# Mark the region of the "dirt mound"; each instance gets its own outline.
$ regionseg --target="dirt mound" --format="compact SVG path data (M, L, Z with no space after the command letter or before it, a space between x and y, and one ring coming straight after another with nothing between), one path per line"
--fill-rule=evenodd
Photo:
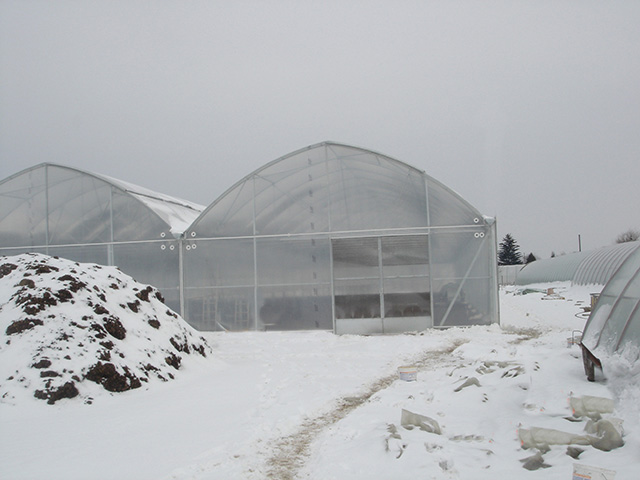
M12 257L0 257L0 401L14 402L26 392L51 404L63 398L79 398L88 403L101 391L122 392L137 388L154 379L171 380L180 368L185 356L206 356L212 351L204 339L178 316L164 305L162 296L154 287L140 284L114 267L104 267L93 264L82 264L39 254L26 254Z

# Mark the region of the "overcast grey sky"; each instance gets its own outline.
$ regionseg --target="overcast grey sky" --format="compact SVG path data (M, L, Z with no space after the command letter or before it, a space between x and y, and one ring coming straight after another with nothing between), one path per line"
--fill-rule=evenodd
M375 150L414 165L458 192L484 214L497 217L499 238L511 232L524 251L543 257L577 250L579 233L584 251L610 244L621 231L640 228L640 1L634 1L360 1L136 1L58 1L0 0L0 179L41 162L53 162L97 172L206 205L241 178L271 160L310 144L332 140Z

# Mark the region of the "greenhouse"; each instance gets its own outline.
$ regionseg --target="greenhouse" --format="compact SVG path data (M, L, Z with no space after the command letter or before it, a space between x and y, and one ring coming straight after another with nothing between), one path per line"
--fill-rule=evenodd
M485 217L453 191L413 166L372 151L330 142L304 148L269 163L239 181L206 208L107 177L57 165L42 164L0 181L0 256L33 251L84 262L115 265L139 281L158 286L170 306L200 330L329 330L339 333L369 334L420 331L430 327L498 323L498 302L495 219Z
M161 290L170 308L179 310L179 236L204 208L203 207L151 191L125 182L67 167L45 163L20 172L0 182L0 255L14 255L27 252L37 252L66 258L76 261L119 266L124 272Z
M568 254L532 262L526 265L517 273L516 285L524 285L562 281L570 281L574 285L605 285L618 268L633 251L637 249L639 242L629 242L613 245L593 250Z
M589 380L594 381L594 365L601 366L601 361L613 355L624 355L629 363L636 363L640 357L640 249L636 248L629 256L607 283L602 291L594 308L585 326L582 339L583 358L585 366L585 371Z
M388 333L422 330L434 326L486 324L498 321L495 221L486 218L454 192L421 171L402 162L368 150L326 141L294 152L268 164L242 179L210 205L185 232L183 300L185 318L202 330L328 329L340 333Z

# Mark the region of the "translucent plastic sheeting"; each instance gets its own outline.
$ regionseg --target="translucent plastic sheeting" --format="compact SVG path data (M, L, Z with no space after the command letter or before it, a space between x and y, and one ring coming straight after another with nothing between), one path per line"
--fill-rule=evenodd
M161 290L169 307L180 311L179 241L171 234L171 226L146 204L119 185L99 176L71 168L49 164L42 164L0 181L0 255L12 255L32 251L68 258L75 261L119 266L124 272L145 283L152 284ZM157 201L170 203L167 198L157 194ZM140 188L150 199L153 193ZM172 209L183 208L173 204Z
M47 163L0 181L0 255L34 251L59 255L79 261L117 265L125 272L160 289L171 307L180 311L193 326L205 330L331 329L340 333L384 333L423 329L433 326L498 322L495 235L495 221L484 217L456 193L418 169L387 156L360 148L325 141L281 157L241 179L208 207L186 228L198 206L110 178Z
M587 348L596 356L602 353L611 354L624 348L631 344L637 351L640 332L638 324L640 320L640 250L636 249L626 260L605 286L585 326L582 343Z
M495 297L488 292L487 287L495 282L496 268L492 255L495 250L494 230L488 229L483 231L456 232L436 232L431 237L431 249L433 261L431 272L432 280L434 325L439 326L487 324L492 322L497 308Z
M0 183L0 246L7 247L43 245L47 245L47 232L46 177L44 169L28 170L22 175L12 177Z
M580 264L571 282L577 285L587 285L592 284L605 285L607 282L631 253L639 247L640 242L628 242L606 247L592 251L589 254Z
M185 222L192 222L199 213L201 207L122 182L68 167L50 164L42 164L19 173L0 182L0 240L2 246L72 245L77 244L146 240L174 237L178 226L186 227Z
M558 281L569 281L577 285L605 285L629 255L638 248L640 242L630 242L608 246L594 250L573 253L547 259L537 260L524 266L516 278L516 284L521 285Z
M251 325L255 328L333 328L340 333L380 333L423 329L432 326L464 325L497 321L497 286L495 262L495 224L483 217L457 194L419 170L384 155L351 146L325 142L292 153L266 165L241 180L207 208L186 233L186 240L197 248L185 253L184 280L186 291L201 291L202 287L216 287L206 294L217 302L237 295L236 288L253 288L253 323L240 321L233 317L207 325L224 325L225 329ZM211 274L232 259L237 259L236 271L212 279ZM244 246L240 256L230 251L235 244Z
M212 204L194 224L191 230L199 237L265 235L361 230L402 227L421 227L427 224L425 177L423 173L397 161L360 149L332 144L322 144L313 148L302 150L271 163L242 180Z

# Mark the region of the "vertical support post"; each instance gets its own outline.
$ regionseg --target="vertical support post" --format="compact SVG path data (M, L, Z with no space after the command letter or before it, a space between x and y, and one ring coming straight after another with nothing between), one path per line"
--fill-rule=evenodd
M258 283L257 260L257 242L256 235L257 231L256 226L256 191L255 186L256 176L254 175L252 179L252 208L253 226L252 224L253 232L253 258L254 280L254 330L258 331Z
M384 288L383 267L381 237L377 237L378 257L379 281L379 299L380 311L381 325L382 333L385 334L385 326L384 322L385 318Z
M491 291L492 309L495 315L491 322L500 324L500 304L499 300L498 277L497 248L497 222L495 217L490 224L488 230L492 252L491 251L492 265L492 271L493 278L490 279L491 283L490 285Z
M331 231L332 233L332 218L331 213L332 205L331 201L332 197L331 193L330 168L327 143L324 148L325 177L327 192L326 198L327 224L327 230L329 233L328 242L329 240L329 254L330 284L331 309L333 333L336 334L336 320L335 297L334 271L333 266L333 247Z
M432 233L430 220L429 197L428 178L423 179L424 184L426 217L427 233L427 246L428 264L429 300L430 310L429 314L431 318L431 326L433 326L434 312L434 304L435 306L433 289L432 254Z
M48 172L49 166L45 164L45 252L48 256L49 252L49 240L50 242L49 233L49 179Z
M107 248L108 250L107 254L108 256L108 265L112 267L115 263L114 254L114 230L113 207L113 188L111 185L109 188L109 204L110 226L110 242Z
M331 305L332 319L333 333L337 335L336 326L336 320L335 297L334 269L333 266L333 243L331 237L329 237L329 253L330 259L329 263L330 271L330 285Z
M331 201L332 197L331 192L330 171L329 164L329 160L327 150L327 146L325 143L324 148L324 157L326 177L326 184L327 192L326 199L327 203L326 207L327 213L327 223L328 227L327 231L330 232L332 231L332 223L331 210L332 206Z
M178 238L179 260L179 266L178 264L179 272L179 295L180 315L184 320L188 320L185 317L185 306L184 283L184 271L183 248L183 239L184 233Z

